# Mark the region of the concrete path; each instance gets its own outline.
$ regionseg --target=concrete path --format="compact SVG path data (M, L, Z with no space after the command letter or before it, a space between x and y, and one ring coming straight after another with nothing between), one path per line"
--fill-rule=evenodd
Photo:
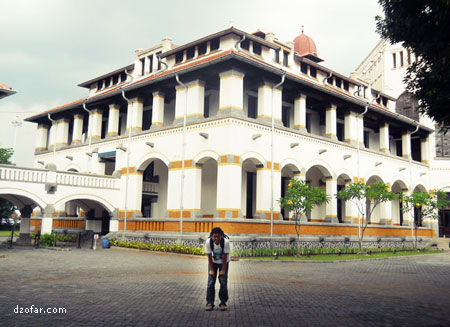
M229 282L230 296L229 311L204 312L207 275L207 262L204 257L162 254L119 248L91 250L77 249L63 252L40 249L16 247L12 250L0 249L0 326L367 326L450 326L450 253L381 260L336 263L266 262L241 261L231 262ZM64 308L66 313L35 313L36 308ZM27 312L33 305L33 313ZM14 313L21 310L25 313Z

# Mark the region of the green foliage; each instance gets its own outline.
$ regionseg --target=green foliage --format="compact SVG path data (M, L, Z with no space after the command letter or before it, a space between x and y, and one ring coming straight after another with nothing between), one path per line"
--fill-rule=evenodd
M447 195L444 191L438 190L437 191L428 193L426 192L414 192L410 195L402 195L401 200L403 205L402 208L403 212L408 212L412 211L414 207L421 208L421 213L420 217L421 221L428 219L439 219L438 210L439 210L450 205L450 201L447 200Z
M10 160L14 152L13 153L13 149L9 148L0 148L0 164L10 164L11 166L12 162Z
M419 101L419 112L427 115L435 120L445 129L450 128L450 89L447 85L450 85L450 39L449 27L450 15L450 2L446 0L378 0L384 11L384 17L376 16L377 30L380 35L392 43L402 42L405 47L411 49L418 59L408 69L408 73L405 79L407 90L413 94Z
M175 244L166 245L164 244L155 244L151 243L137 242L123 241L115 239L111 239L110 244L114 246L131 248L142 249L153 251L170 252L174 253L178 253L198 255L204 255L204 248L199 248L181 245Z
M289 183L284 197L280 198L279 202L281 208L293 212L293 219L295 222L295 228L297 236L297 255L300 251L299 246L299 240L301 223L300 219L302 215L306 216L307 212L312 210L314 207L319 206L324 203L328 203L330 200L330 196L326 194L323 190L318 187L311 187L306 182L295 179L291 179Z
M396 199L398 195L390 191L388 186L381 182L375 182L369 185L359 182L349 184L342 190L337 193L337 197L345 201L352 201L356 204L361 215L367 214L366 225L369 220L373 211L379 204Z
M399 197L398 195L390 191L388 186L381 182L375 182L369 185L359 182L355 182L349 184L342 190L337 193L337 197L345 201L351 201L355 203L362 217L366 216L365 222L361 232L359 241L360 251L363 251L362 247L362 243L365 231L371 218L371 216L376 207L381 203L391 201Z
M282 256L293 256L298 253L297 249L293 248L274 249L256 248L258 249L237 249L231 251L231 256L240 257L274 257L275 255ZM342 255L349 254L356 254L360 253L359 248L316 248L312 249L302 248L300 250L300 255L305 256L328 255L334 255L339 254L340 251ZM365 249L367 253L387 253L395 251L414 251L417 249L414 247L393 247L391 248L369 248Z
M62 242L66 242L73 243L77 241L77 236L75 235L57 235L56 238L57 241Z
M8 200L0 198L0 218L12 217L15 212L16 207L10 202Z
M53 247L55 243L56 237L56 236L53 232L50 234L45 234L41 235L40 240L40 242L41 246L48 247Z
M285 196L285 197L280 198L279 202L281 208L289 211L293 211L295 218L299 218L301 215L305 215L315 207L325 203L329 202L330 198L323 190L317 187L310 187L306 182L297 180L297 179L290 180ZM294 219L297 221L300 219Z

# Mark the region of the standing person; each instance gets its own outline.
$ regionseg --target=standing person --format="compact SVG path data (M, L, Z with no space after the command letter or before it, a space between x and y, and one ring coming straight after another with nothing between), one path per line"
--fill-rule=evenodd
M208 280L206 301L207 299L206 311L212 311L214 307L215 291L215 284L218 270L219 272L219 281L220 285L219 296L220 301L219 308L222 311L227 310L228 291L227 287L228 269L229 263L230 243L227 236L224 233L220 227L212 228L209 238L205 241L205 253L208 257Z

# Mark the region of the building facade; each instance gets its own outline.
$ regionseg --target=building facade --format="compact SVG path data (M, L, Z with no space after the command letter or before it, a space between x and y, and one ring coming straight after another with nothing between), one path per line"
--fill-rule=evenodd
M119 182L117 195L105 195L101 187L50 204L47 209L36 207L29 226L37 230L45 217L45 229L75 227L99 232L158 233L196 235L209 232L212 226L222 226L229 234L288 237L296 233L290 213L280 211L278 199L283 196L290 178L301 179L324 190L332 197L330 202L315 209L303 219L302 235L342 240L355 238L358 232L358 215L355 205L338 200L333 196L350 181L368 182L383 181L395 192L427 191L438 188L450 188L450 167L434 162L433 127L424 122L418 122L395 112L395 98L365 83L330 70L321 64L314 42L302 32L293 42L282 43L273 34L260 31L251 34L232 27L181 46L175 46L170 38L163 39L161 44L146 50L135 50L134 63L78 85L88 89L87 97L27 118L38 125L34 167L84 176L88 174L105 175ZM373 241L411 238L412 214L402 214L397 200L379 206L373 215L366 236ZM418 230L419 236L424 239L437 235L437 224L428 220ZM58 192L56 188L47 187L46 192Z
M408 68L416 59L413 53L408 49L402 46L402 43L391 44L385 40L381 40L351 75L354 79L366 84L369 87L373 87L396 98L395 111L402 115L427 125L436 130L431 135L431 141L435 146L435 160L438 160L440 166L450 166L450 133L445 133L440 131L440 126L436 124L431 120L426 117L419 115L417 111L418 105L418 101L409 93L405 91L406 87L404 80ZM440 211L439 226L439 236L450 235L450 210L445 209Z

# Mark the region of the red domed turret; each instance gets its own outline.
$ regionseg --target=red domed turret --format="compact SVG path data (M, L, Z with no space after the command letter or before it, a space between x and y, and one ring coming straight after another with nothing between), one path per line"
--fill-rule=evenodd
M319 62L324 61L318 57L317 53L317 49L315 44L313 40L308 36L304 34L303 25L302 28L301 34L294 39L294 51L301 57L305 57L315 62Z

